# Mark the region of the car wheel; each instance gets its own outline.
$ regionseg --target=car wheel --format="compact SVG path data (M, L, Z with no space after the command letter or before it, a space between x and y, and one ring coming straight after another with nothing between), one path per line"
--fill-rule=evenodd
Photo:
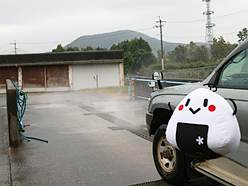
M161 177L167 182L173 184L181 184L186 182L187 180L185 165L185 160L184 153L171 146L167 140L165 134L165 127L159 127L156 132L153 142L153 156L156 168Z

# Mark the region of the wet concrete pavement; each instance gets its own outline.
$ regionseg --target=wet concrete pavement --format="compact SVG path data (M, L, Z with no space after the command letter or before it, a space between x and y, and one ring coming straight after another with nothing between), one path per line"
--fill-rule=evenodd
M10 163L9 159L10 157L10 151L8 147L9 146L8 141L7 115L6 104L6 100L5 96L1 96L0 94L0 185L3 186L9 186L11 182L10 173Z
M6 98L4 94L0 94L0 186L80 186L148 186L171 186L163 181L157 172L153 162L152 153L152 138L147 133L145 122L145 116L147 104L146 100L131 100L127 97L119 97L87 92L51 92L49 93L28 93L29 98L27 102L27 106L23 121L24 124L29 126L25 128L24 135L48 140L48 143L41 142L34 140L28 142L24 140L18 147L14 147L8 148ZM199 185L204 186L215 185L221 185L208 178L204 177L203 178L190 180L185 186Z
M24 135L46 139L50 142L46 143L33 140L30 143L25 141L18 147L10 149L10 158L12 185L17 186L43 186L45 185L58 186L88 185L86 186L106 185L121 186L147 182L161 179L156 170L153 162L152 153L152 143L148 140L135 135L135 131L141 131L146 134L145 123L146 101L142 100L129 100L128 97L124 98L119 98L93 93L71 92L56 92L52 93L28 93L29 98L27 102L27 108L23 119L24 125L31 125L27 127ZM6 95L0 95L0 106L5 104L2 98Z

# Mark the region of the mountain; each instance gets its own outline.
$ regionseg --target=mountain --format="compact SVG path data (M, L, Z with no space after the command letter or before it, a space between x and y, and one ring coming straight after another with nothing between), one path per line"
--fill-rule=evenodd
M106 48L110 49L110 48L113 44L117 44L125 40L129 40L129 41L135 38L141 38L148 42L155 56L157 56L157 51L162 49L161 48L161 42L159 39L153 38L145 34L138 32L130 30L123 30L119 31L100 34L82 36L78 38L69 44L65 46L65 48L70 47L78 47L79 49L84 48L88 46L90 46L94 48L100 47L102 48ZM172 43L164 41L163 42L163 49L164 49L166 53L173 50L177 46L182 43Z

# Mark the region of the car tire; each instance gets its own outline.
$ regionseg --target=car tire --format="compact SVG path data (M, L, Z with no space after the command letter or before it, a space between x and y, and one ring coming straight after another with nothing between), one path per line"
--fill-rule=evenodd
M166 126L161 126L157 129L153 142L153 156L156 168L161 177L167 182L171 184L182 184L186 182L187 181L186 170L186 166L184 153L178 150L169 144L169 143L166 139L165 133L166 129L165 130Z

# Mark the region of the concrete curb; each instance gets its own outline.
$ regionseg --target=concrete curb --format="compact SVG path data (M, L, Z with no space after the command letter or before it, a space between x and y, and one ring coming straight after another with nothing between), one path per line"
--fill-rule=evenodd
M11 150L9 146L9 138L7 116L7 109L5 108L1 108L0 111L1 112L0 117L0 137L1 135L0 142L0 185L3 186L10 186L12 185L11 174L11 169L10 158Z
M11 183L11 181L12 183L11 178L10 163L9 150L4 151L0 152L0 185L3 186L9 186L13 185Z

